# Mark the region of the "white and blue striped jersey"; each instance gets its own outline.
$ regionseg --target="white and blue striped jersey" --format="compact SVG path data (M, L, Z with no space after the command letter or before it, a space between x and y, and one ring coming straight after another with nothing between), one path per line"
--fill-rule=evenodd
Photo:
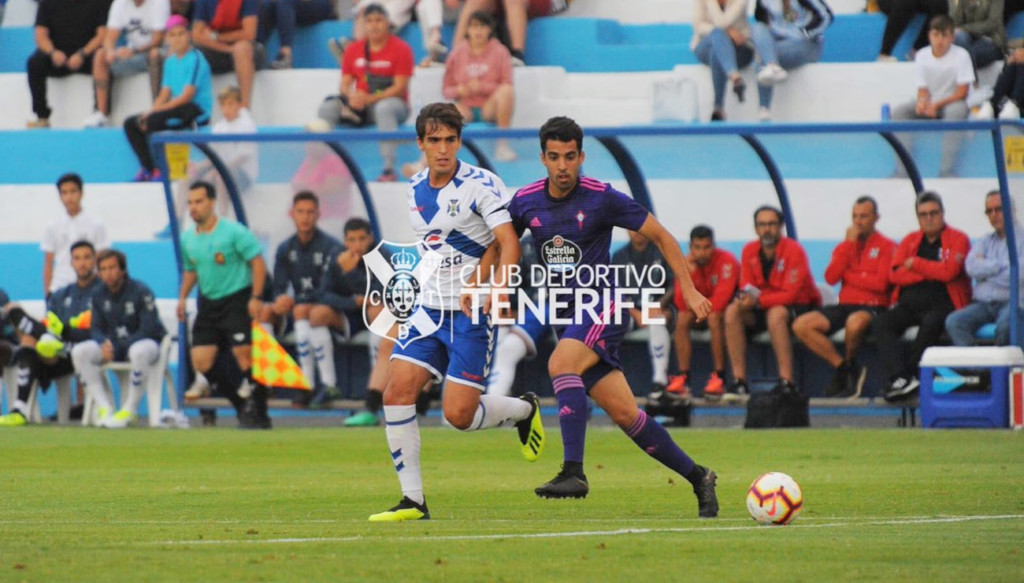
M429 169L425 169L411 178L408 196L412 227L422 255L432 250L439 255L440 264L434 275L421 284L421 303L424 307L449 310L458 308L458 298L461 287L461 274L471 272L494 239L493 229L512 220L507 209L511 195L502 180L493 173L460 160L453 179L441 189L431 188L428 178Z

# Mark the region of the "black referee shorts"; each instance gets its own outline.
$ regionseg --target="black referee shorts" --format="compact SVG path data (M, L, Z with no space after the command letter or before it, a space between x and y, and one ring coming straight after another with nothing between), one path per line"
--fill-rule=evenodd
M200 293L198 301L198 312L192 328L192 346L224 345L243 346L251 344L251 330L252 322L248 312L248 303L252 294L251 288L245 288L235 293L215 300L203 297Z

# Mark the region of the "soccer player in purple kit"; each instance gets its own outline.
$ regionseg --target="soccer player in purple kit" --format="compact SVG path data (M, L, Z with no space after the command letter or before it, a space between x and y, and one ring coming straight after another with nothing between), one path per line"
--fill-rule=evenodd
M551 480L534 490L542 498L584 498L590 490L583 468L588 393L644 452L690 481L697 498L700 518L717 517L716 473L696 463L674 443L667 431L638 407L619 363L618 349L627 329L628 318L613 319L612 312L625 310L608 297L591 314L572 303L558 311L558 319L571 314L572 324L554 326L559 339L548 365L559 408L559 418L565 459L561 471ZM518 233L530 228L539 260L550 269L546 273L562 271L560 266L589 267L595 273L610 264L610 244L612 231L615 226L641 233L656 245L677 279L688 304L701 319L710 312L710 302L694 289L679 243L642 205L605 183L579 175L585 157L582 149L583 129L569 117L552 117L540 128L541 158L549 176L519 190L508 207ZM579 271L570 272L563 285L576 291L586 286L600 294L608 288L625 286L595 280L584 286ZM603 317L595 319L594 314L603 312ZM556 279L547 282L550 289Z

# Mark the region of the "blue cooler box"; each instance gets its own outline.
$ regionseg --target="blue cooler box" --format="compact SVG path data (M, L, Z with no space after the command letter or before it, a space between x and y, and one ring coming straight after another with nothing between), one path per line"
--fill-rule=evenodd
M925 350L921 360L920 412L922 427L958 427L1005 428L1009 426L1009 381L1011 373L1024 366L1024 352L1018 347L935 347Z

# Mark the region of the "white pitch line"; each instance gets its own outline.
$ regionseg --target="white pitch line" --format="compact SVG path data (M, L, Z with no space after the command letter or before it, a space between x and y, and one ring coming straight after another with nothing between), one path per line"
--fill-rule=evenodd
M608 530L532 533L516 533L481 535L404 536L398 537L367 536L293 538L265 539L228 539L161 541L141 543L147 545L215 545L246 544L294 544L348 542L363 540L381 539L416 542L433 541L523 539L566 538L647 534L761 530L767 527L755 525L742 526L665 528L632 528ZM893 526L917 524L934 524L979 521L1024 519L1022 514L1010 515L986 515L874 520L862 522L851 521L810 524L804 523L787 525L791 529L828 528L858 526Z

